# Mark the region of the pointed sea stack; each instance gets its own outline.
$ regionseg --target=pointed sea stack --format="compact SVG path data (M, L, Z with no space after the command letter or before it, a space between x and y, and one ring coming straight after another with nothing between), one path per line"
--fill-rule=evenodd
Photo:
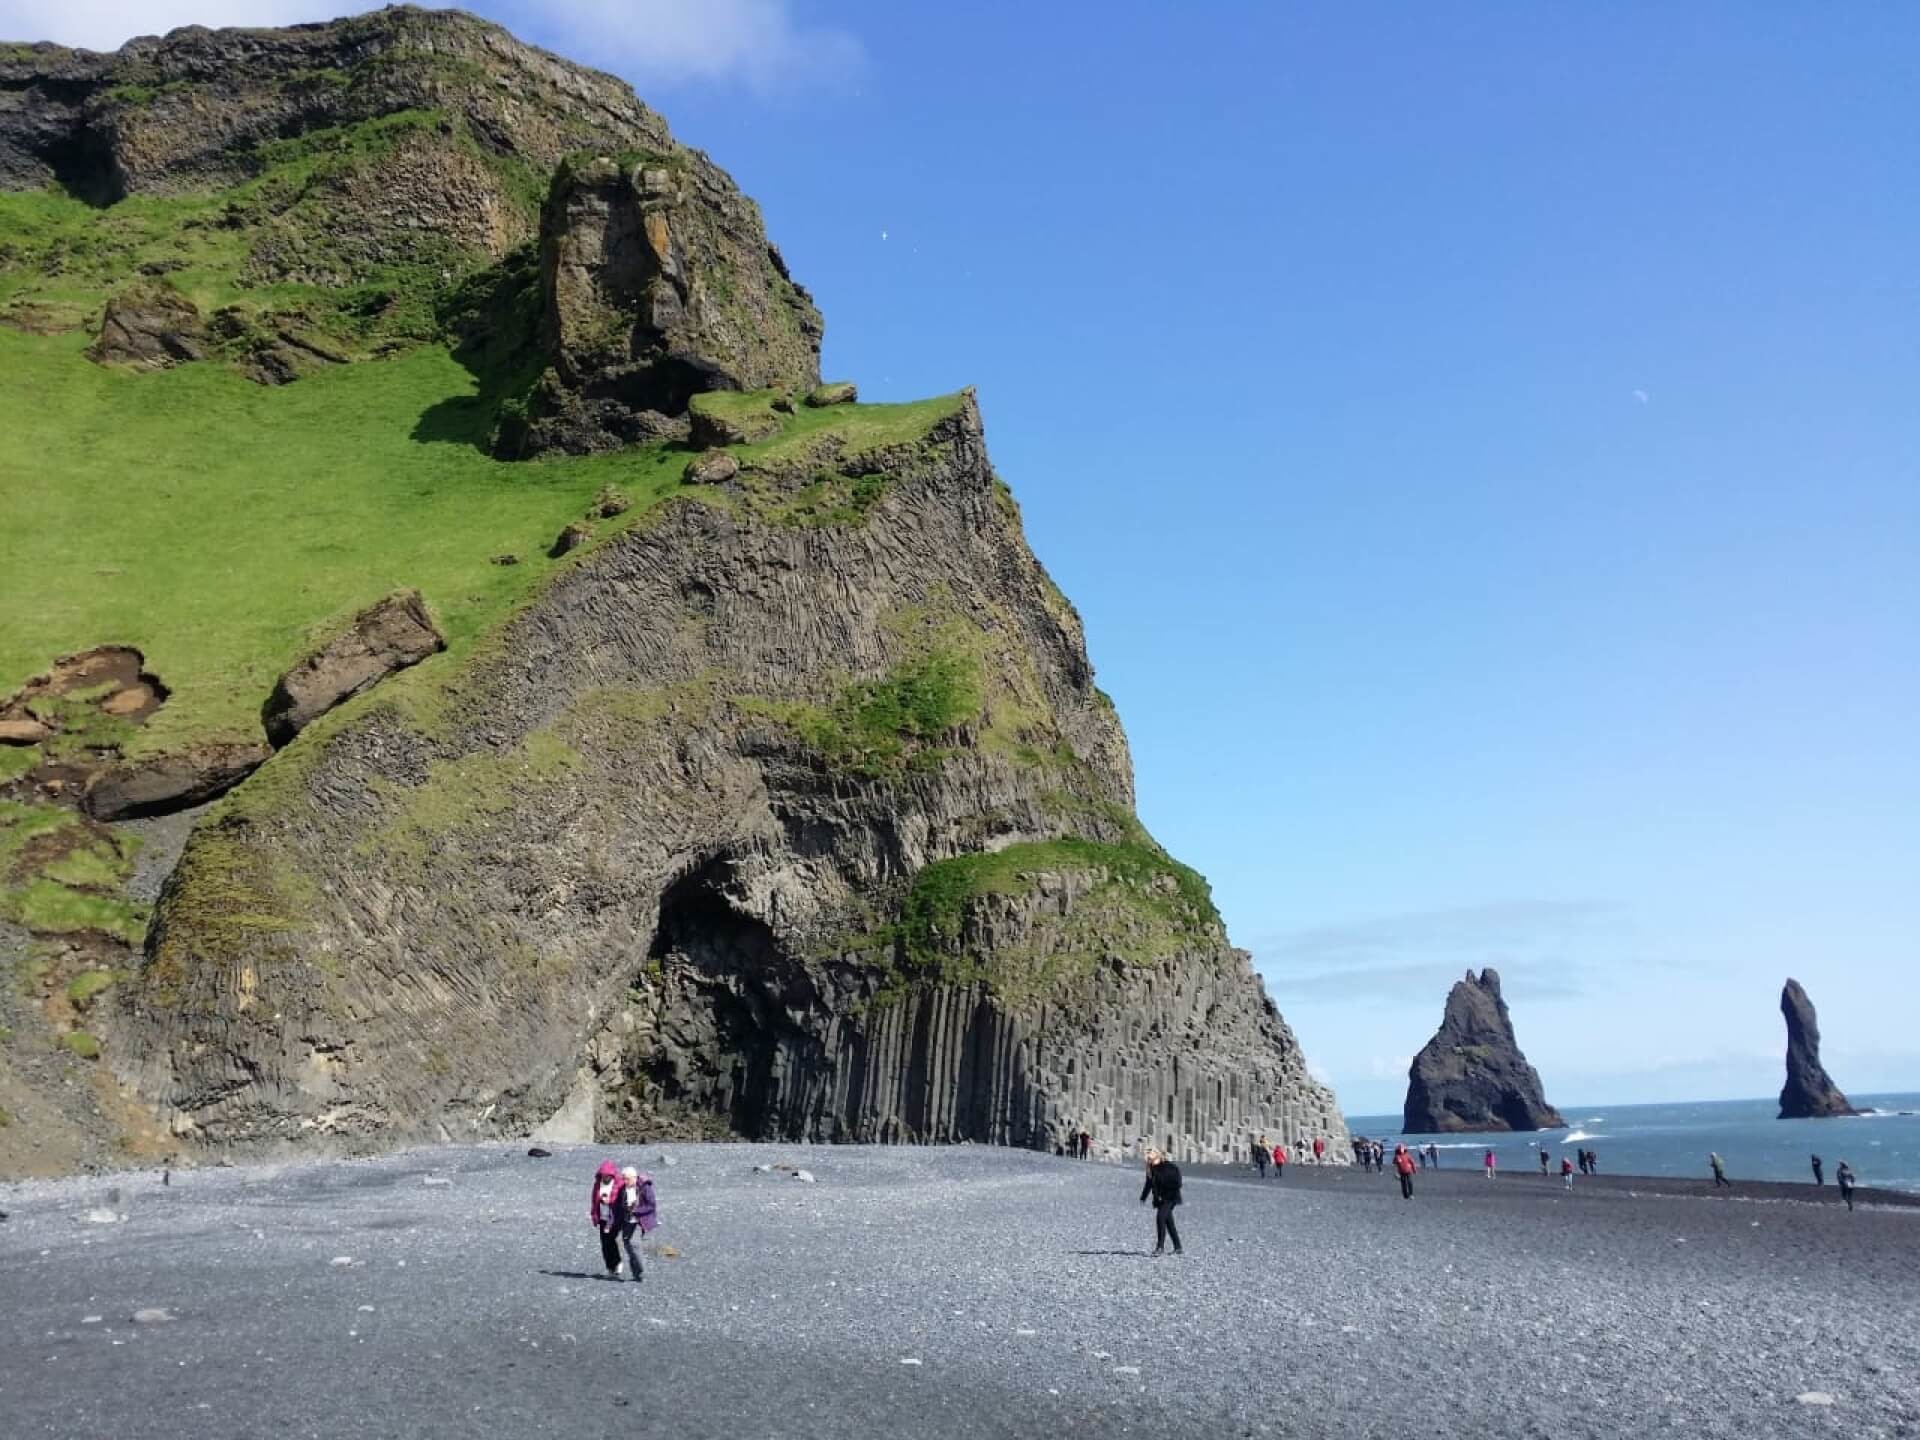
M1539 1075L1519 1050L1496 970L1487 967L1476 977L1472 970L1450 990L1441 1028L1411 1064L1402 1128L1410 1134L1476 1131L1533 1131L1564 1126L1563 1117L1545 1101Z
M1815 1008L1799 982L1789 978L1783 989L1780 1006L1787 1026L1786 1081L1781 1092L1779 1118L1817 1118L1858 1114L1822 1066L1819 1050L1820 1040Z

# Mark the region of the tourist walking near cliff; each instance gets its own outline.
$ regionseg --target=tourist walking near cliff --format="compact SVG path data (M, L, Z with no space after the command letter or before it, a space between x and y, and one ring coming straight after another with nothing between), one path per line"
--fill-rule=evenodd
M1325 1142L1324 1138L1316 1136L1312 1143L1312 1153L1316 1164L1322 1163L1325 1149Z
M1822 1158L1817 1153L1810 1156L1812 1171L1816 1185L1824 1186L1823 1163Z
M1724 1164L1721 1157L1715 1152L1710 1152L1709 1161L1713 1176L1714 1187L1732 1188L1724 1172Z
M1854 1172L1843 1158L1836 1172L1836 1180L1842 1197L1849 1211L1854 1210L1853 1193L1856 1184Z
M1549 1175L1550 1152L1544 1144L1539 1147L1538 1153L1540 1172L1543 1178Z
M1178 1166L1155 1147L1146 1151L1146 1173L1140 1197L1142 1204L1151 1199L1154 1211L1156 1243L1153 1255L1162 1256L1170 1239L1175 1256L1183 1254L1182 1245L1174 1218L1174 1211L1181 1202L1182 1177Z
M1561 1167L1560 1171L1565 1188L1571 1189L1573 1185L1574 1169L1573 1163L1569 1158L1563 1157L1561 1161Z
M621 1241L635 1283L644 1279L642 1256L634 1243L635 1232L639 1232L642 1242L658 1225L657 1197L652 1177L627 1166L622 1172L622 1181L615 1206Z
M1288 1153L1284 1144L1278 1144L1273 1147L1272 1156L1276 1180L1283 1180L1285 1167L1288 1160Z
M1260 1178L1265 1179L1271 1152L1266 1136L1260 1135L1255 1141L1251 1148L1253 1162Z
M1495 1176L1497 1162L1495 1152L1491 1147L1484 1152L1483 1161L1486 1178L1491 1181Z
M604 1160L598 1168L590 1192L589 1220L598 1231L602 1256L608 1278L620 1279L623 1266L621 1245L620 1193L622 1189L622 1177L619 1169L612 1160Z
M1404 1143L1396 1144L1393 1160L1394 1167L1397 1174L1403 1199L1411 1199L1413 1195L1413 1177L1415 1166L1413 1158Z
M1426 1149L1434 1169L1441 1168L1441 1158L1437 1144L1429 1142Z

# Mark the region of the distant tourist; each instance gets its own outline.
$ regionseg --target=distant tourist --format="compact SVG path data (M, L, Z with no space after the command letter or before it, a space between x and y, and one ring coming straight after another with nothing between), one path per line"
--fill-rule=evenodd
M1261 1134L1251 1148L1253 1161L1260 1178L1264 1181L1271 1152L1266 1137Z
M1836 1172L1836 1181L1843 1199L1850 1213L1854 1209L1853 1194L1855 1186L1855 1176L1847 1162L1843 1159Z
M1284 1170L1288 1160L1287 1150L1284 1144L1278 1144L1273 1147L1272 1156L1276 1179L1284 1179Z
M1441 1161L1437 1144L1430 1142L1426 1147L1432 1166L1436 1170L1441 1167Z
M1539 1159L1540 1173L1544 1178L1549 1174L1550 1154L1548 1148L1542 1144L1539 1148Z
M1156 1243L1153 1255L1162 1256L1170 1239L1176 1257L1184 1252L1174 1219L1174 1211L1181 1202L1182 1174L1175 1163L1156 1148L1149 1148L1146 1154L1146 1174L1140 1197L1143 1204L1151 1199L1154 1208Z
M1315 1164L1322 1164L1325 1148L1325 1141L1323 1137L1316 1136L1312 1143L1312 1151Z
M1394 1166L1398 1176L1403 1199L1411 1199L1413 1194L1413 1175L1415 1167L1413 1158L1404 1143L1396 1144L1393 1160Z
M1716 1152L1710 1152L1709 1160L1713 1176L1714 1187L1732 1188L1726 1177L1723 1162Z
M1587 1153L1588 1159L1588 1173L1592 1175L1597 1175L1598 1171L1598 1164L1597 1151L1589 1149Z
M1083 1160L1090 1158L1092 1139L1091 1133L1083 1129L1078 1136L1079 1146L1079 1158Z
M1486 1178L1491 1181L1495 1178L1497 1163L1496 1154L1492 1148L1488 1148L1484 1153L1483 1162Z
M1561 1167L1560 1171L1565 1187L1571 1189L1573 1184L1574 1166L1570 1159L1563 1157L1561 1161Z
M1812 1154L1811 1159L1811 1169L1817 1186L1824 1186L1823 1165L1822 1158L1817 1154Z

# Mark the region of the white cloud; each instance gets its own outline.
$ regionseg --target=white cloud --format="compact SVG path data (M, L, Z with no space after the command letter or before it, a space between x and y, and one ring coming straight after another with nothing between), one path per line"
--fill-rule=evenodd
M857 37L842 29L804 24L794 16L791 0L553 0L538 6L528 24L529 36L548 48L635 80L644 93L648 85L689 82L739 83L756 92L838 83L858 71L865 56Z
M346 0L219 0L0 0L0 40L28 42L48 39L67 46L111 51L135 36L163 34L178 27L195 24L216 28L224 26L276 26L352 13L367 7Z
M792 0L548 0L544 3L518 3L514 0L470 0L467 7L507 25L521 37L579 62L619 73L645 87L680 83L739 84L755 92L837 83L856 73L865 58L859 40L846 30L804 23L794 15ZM377 9L362 0L0 0L0 41L50 40L72 46L111 51L134 36L160 34L181 26L275 26Z
M1637 402L1644 407L1650 403L1650 397L1648 392L1644 389L1635 388L1632 393Z

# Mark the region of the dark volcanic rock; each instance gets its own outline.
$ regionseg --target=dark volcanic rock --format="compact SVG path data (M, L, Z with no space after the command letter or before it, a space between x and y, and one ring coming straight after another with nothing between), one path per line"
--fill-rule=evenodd
M87 354L97 362L127 364L150 370L206 357L208 345L206 330L196 306L188 299L164 284L139 284L116 294L106 306L99 336Z
M786 524L739 506L677 498L569 563L488 645L485 661L444 671L448 722L431 733L396 707L369 707L316 741L290 786L236 795L217 828L197 830L160 903L113 1058L183 1133L208 1142L372 1149L420 1138L537 1138L562 1128L609 1142L697 1135L1053 1144L1082 1127L1116 1155L1150 1137L1184 1156L1226 1158L1252 1132L1343 1148L1344 1122L1194 876L1153 848L1137 824L1124 733L1093 679L1078 618L1050 584L996 485L971 397L913 442L835 454L844 466L886 465L883 494L856 523ZM970 676L966 720L913 740L893 766L847 750L807 716L847 715L849 700L937 684L953 667Z
M658 434L661 417L683 416L695 395L711 391L750 391L779 386L808 390L817 384L822 321L806 292L793 283L763 232L757 211L719 170L678 149L619 157L587 156L571 159L556 172L541 219L542 346L552 370L529 400L527 426L502 440L506 448L523 455L558 449L575 453L616 447ZM697 444L728 443L695 435Z
M358 614L344 632L282 675L262 710L263 726L275 747L284 746L317 717L390 675L445 649L445 643L417 590L393 594Z
M1530 1131L1563 1126L1564 1118L1545 1101L1539 1076L1519 1050L1496 970L1486 968L1476 977L1471 971L1450 990L1441 1028L1412 1062L1402 1128L1413 1134L1469 1131Z
M265 745L209 744L139 760L120 762L94 775L88 784L83 801L85 810L98 820L109 821L172 813L212 800L230 790L268 758L271 752Z
M1787 1030L1786 1079L1780 1098L1779 1118L1814 1118L1859 1114L1823 1068L1819 1052L1820 1040L1815 1008L1801 985L1790 977L1782 990L1781 1007Z

